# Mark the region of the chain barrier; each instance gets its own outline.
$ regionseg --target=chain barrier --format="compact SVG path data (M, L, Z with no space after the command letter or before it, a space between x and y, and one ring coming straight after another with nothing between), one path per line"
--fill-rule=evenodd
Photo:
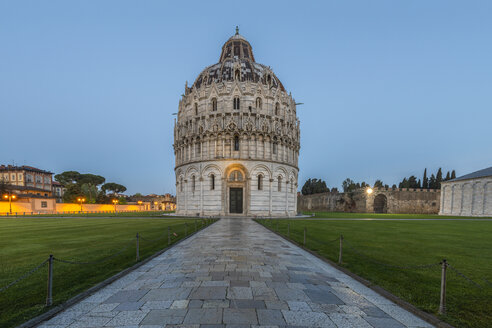
M155 239L149 239L144 237L143 238L140 234L139 237L141 240L146 241L152 243L162 240L166 238L167 238L167 231L166 234L165 234L161 237L159 237Z
M76 264L80 265L93 264L97 264L102 263L111 259L119 255L125 251L125 250L134 245L134 241L132 240L129 244L117 252L105 258L95 261L89 261L85 262L81 261L76 261L61 259L54 257L53 260L59 262L69 264Z
M37 266L26 273L7 285L1 288L0 287L0 292L2 292L6 290L14 285L28 277L37 271L46 264L49 260L47 259Z
M462 273L454 267L448 263L447 266L448 268L452 269L455 273L463 278L477 287L481 289L483 289L483 287L479 284L468 277ZM486 280L485 278L484 280Z
M371 262L382 266L400 269L424 269L431 268L436 266L440 266L441 264L440 262L428 264L418 265L414 265L402 266L389 264L375 260L362 253L357 250L349 243L344 239L344 246L349 248L350 249L355 253L360 256L365 258Z

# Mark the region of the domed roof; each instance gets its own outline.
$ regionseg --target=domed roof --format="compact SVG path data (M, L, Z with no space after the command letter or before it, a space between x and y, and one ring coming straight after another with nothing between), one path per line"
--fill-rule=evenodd
M236 33L226 41L222 48L222 51L218 63L210 66L203 70L193 84L192 88L199 88L203 85L207 85L224 81L231 81L236 80L258 82L268 85L272 88L279 88L283 91L286 91L279 79L275 76L270 68L264 65L255 62L251 45L243 36L239 34L239 30L236 26Z

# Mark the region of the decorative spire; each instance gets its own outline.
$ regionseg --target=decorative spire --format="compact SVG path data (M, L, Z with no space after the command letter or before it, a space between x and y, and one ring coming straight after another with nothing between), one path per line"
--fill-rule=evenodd
M239 35L239 28L240 27L236 26L236 33L234 34Z

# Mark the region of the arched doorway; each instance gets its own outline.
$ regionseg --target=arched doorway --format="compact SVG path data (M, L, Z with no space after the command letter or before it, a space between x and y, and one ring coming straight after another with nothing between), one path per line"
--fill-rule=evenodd
M248 194L248 179L247 172L243 165L239 164L231 164L226 171L226 192L225 213L232 214L248 214L248 203L249 199Z
M378 194L374 199L374 206L373 204L374 213L387 213L387 197L383 194Z

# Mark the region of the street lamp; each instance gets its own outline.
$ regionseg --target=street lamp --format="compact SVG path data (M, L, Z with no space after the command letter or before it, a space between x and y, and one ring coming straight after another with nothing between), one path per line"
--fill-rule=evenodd
M114 205L114 210L116 214L117 208L118 207L116 207L118 203L118 199L113 199L112 201Z
M141 212L142 210L142 205L143 201L140 200L138 201L137 202L139 206Z
M82 203L86 201L86 199L82 197L78 197L77 200L80 204L80 209L81 213L83 211L82 204Z
M8 192L10 193L3 195L3 199L8 200L9 202L9 213L12 214L12 205L11 207L12 200L16 200L17 198L17 196L16 195L11 193L11 191Z
M369 187L369 188L366 189L367 194L369 195L373 193L373 189Z

